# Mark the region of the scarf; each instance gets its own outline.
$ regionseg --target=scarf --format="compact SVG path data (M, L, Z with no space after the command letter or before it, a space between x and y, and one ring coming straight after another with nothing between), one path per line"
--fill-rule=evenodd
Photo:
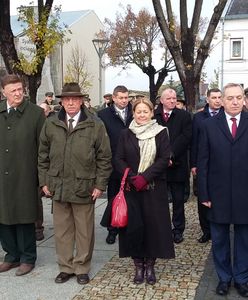
M136 136L137 137L140 150L140 161L138 169L138 173L140 173L144 172L147 168L151 166L154 161L156 154L156 149L155 136L162 131L162 130L166 128L158 124L156 120L151 120L147 123L141 125L137 124L135 120L133 120L130 125L129 128Z

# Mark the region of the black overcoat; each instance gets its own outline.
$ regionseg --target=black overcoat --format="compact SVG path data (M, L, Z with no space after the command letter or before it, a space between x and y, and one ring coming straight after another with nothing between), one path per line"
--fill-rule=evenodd
M209 219L213 222L223 224L248 224L248 166L247 162L248 156L248 113L241 111L241 116L235 139L233 139L229 129L224 111L220 111L217 116L208 119L203 122L203 128L200 137L199 149L197 165L198 167L198 197L201 202L212 201L212 206L209 210Z
M183 182L187 179L189 175L188 152L190 145L192 133L192 122L190 113L186 111L174 108L167 123L163 117L163 107L161 103L160 103L155 111L154 117L160 125L168 127L171 149L171 151L174 157L175 164L171 167L168 168L168 182Z
M166 183L166 174L170 151L168 136L166 129L158 134L155 138L157 151L154 163L142 173L145 178L152 186L148 191L137 192L131 184L131 191L126 191L126 195L128 206L128 226L120 230L119 239L119 251L120 257L125 257L129 256L134 257L174 258L174 246L172 238L172 234ZM138 141L135 135L128 128L121 133L115 157L115 166L118 172L123 174L126 167L130 167L132 175L137 173L140 157Z

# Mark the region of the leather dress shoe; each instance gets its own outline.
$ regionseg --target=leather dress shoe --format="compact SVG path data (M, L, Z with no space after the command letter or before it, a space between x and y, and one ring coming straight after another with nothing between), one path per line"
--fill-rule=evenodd
M55 283L64 283L68 281L73 275L74 277L74 274L69 274L65 272L60 272L55 279Z
M33 270L35 265L34 264L22 263L21 263L19 267L16 271L15 275L17 276L21 276L29 273Z
M90 280L88 274L78 274L77 277L77 282L80 284L85 284L89 283Z
M227 295L229 291L230 283L231 282L224 282L220 281L218 284L218 285L216 289L216 294L223 296Z
M198 240L199 243L205 243L209 241L210 239L211 241L211 237L210 234L203 234Z
M110 232L109 231L107 238L106 239L106 243L109 244L114 244L116 240L116 233Z
M183 241L183 235L179 233L175 233L173 238L174 242L175 243L179 244L180 243Z
M246 283L242 284L234 283L234 287L235 287L239 295L241 295L243 297L248 297L248 284Z
M18 267L20 264L19 262L9 263L11 262L3 262L0 266L0 272L5 272L10 270L10 269Z

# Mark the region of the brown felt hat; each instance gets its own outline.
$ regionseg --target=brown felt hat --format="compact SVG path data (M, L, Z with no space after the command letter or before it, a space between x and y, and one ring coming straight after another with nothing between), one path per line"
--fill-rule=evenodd
M59 98L66 97L81 97L85 96L81 93L81 90L79 84L75 82L69 82L71 83L67 83L63 86L61 95L57 95L55 96Z

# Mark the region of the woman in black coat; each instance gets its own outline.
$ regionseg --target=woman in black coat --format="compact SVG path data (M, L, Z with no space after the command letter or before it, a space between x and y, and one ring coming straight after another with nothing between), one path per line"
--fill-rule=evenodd
M152 120L153 114L153 105L148 99L137 99L133 105L133 113L134 119L131 123L128 129L123 130L120 137L115 158L115 166L118 172L123 175L125 168L129 167L128 182L125 193L128 207L128 226L119 230L119 253L120 257L133 257L136 269L134 282L138 284L143 283L145 274L147 283L154 284L156 281L154 266L156 258L163 258L167 259L175 257L168 200L167 197L166 174L170 152L168 133L166 128L158 124L156 120Z

